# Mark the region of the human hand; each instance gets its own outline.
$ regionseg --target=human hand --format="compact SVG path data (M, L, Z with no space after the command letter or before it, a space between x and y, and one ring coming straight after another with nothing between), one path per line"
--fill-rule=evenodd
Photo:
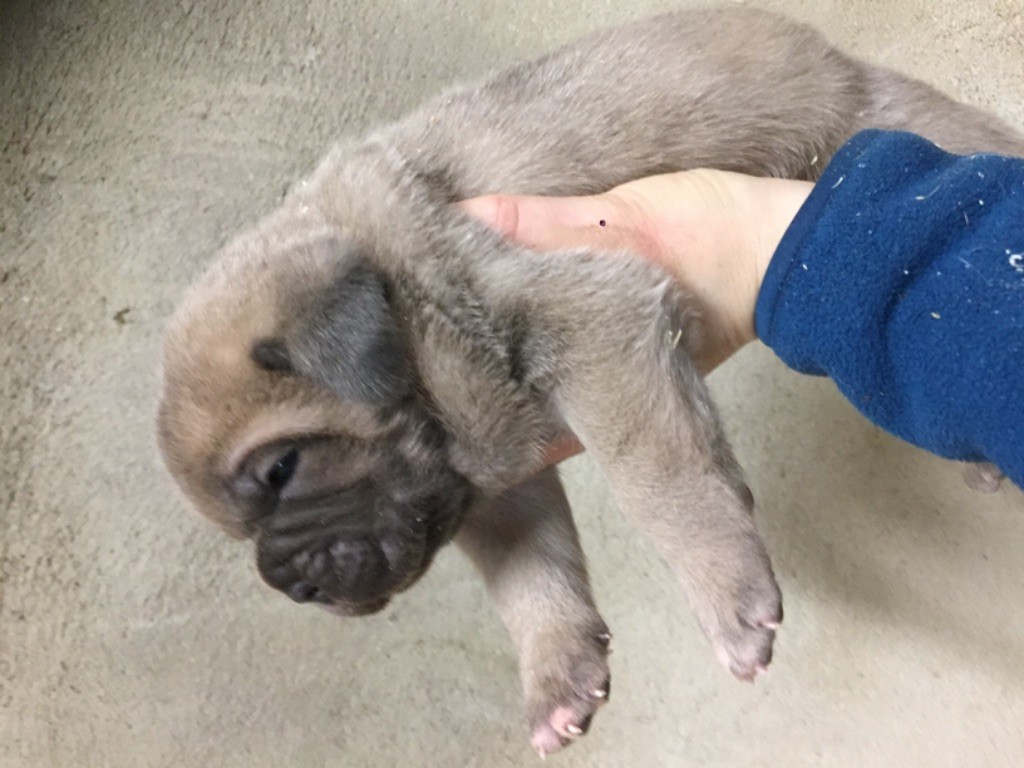
M587 247L605 251L628 251L656 263L672 275L696 303L702 320L702 347L692 351L697 368L705 375L755 337L754 311L763 276L780 240L814 185L809 182L759 178L723 171L702 169L655 176L624 184L605 193L588 197L484 196L460 203L461 208L516 242L539 251ZM547 463L556 463L583 450L572 436L551 445L547 455Z

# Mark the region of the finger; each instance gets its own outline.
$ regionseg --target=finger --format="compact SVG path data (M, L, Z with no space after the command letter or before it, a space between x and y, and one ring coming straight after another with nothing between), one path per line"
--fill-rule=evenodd
M464 212L478 219L483 223L510 239L515 239L518 226L518 219L519 199L514 197L505 195L487 195L459 202L456 206Z
M573 197L554 197L491 195L466 201L458 204L465 212L478 218L507 237L525 246L539 250L554 250L578 247L592 247L606 250L630 249L633 244L633 232L622 208L605 196Z

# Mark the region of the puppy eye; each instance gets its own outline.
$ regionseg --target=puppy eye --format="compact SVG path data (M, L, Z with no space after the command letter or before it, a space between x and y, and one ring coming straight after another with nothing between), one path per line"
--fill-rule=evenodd
M298 465L299 457L298 450L293 448L278 459L269 469L266 474L265 479L266 485L276 491L281 491L292 478Z

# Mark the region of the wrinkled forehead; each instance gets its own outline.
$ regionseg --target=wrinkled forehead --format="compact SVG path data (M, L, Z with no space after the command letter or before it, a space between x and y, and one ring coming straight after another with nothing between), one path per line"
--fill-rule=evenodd
M275 227L267 225L239 236L223 248L186 293L167 329L171 348L188 348L188 339L201 340L204 345L219 335L228 334L230 339L270 330L295 308L294 303L319 290L364 258L367 249L361 243L341 236L333 229L321 226L296 231L292 221L288 220L288 226Z
M169 323L164 336L162 367L165 400L185 405L190 399L210 410L237 402L252 410L251 398L259 401L291 395L279 377L263 375L251 358L253 347L259 340L274 336L330 285L337 274L347 272L360 259L363 248L353 241L340 239L331 228L317 227L296 231L291 218L279 226L266 225L236 238L224 248L186 294Z
M158 418L160 444L170 470L189 495L198 488L209 497L217 477L228 471L240 454L292 434L333 433L370 438L384 428L375 410L359 403L346 403L296 373L279 373L257 365L252 358L253 345L262 338L272 336L300 310L303 298L314 295L359 257L356 245L340 241L328 230L314 230L300 234L266 236L259 232L241 237L226 247L186 296L166 331L162 362L163 389Z
M261 337L259 331L247 331L214 336L204 345L196 345L194 335L187 350L176 349L164 359L163 389L158 416L161 445L165 453L178 464L195 463L203 466L237 457L239 453L291 436L322 433L348 436L357 439L374 439L386 431L386 421L380 410L362 402L342 399L297 372L276 372L256 364L252 358L253 341Z

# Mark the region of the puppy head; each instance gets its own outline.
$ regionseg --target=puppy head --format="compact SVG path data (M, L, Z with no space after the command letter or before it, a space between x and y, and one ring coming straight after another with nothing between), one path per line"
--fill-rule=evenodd
M425 409L415 386L412 359L384 277L371 266L360 247L326 230L289 233L269 227L231 243L190 293L170 327L165 340L162 396L158 419L160 448L173 477L200 511L234 536L255 539L258 571L266 582L299 602L315 602L337 613L353 615L380 610L392 595L410 586L427 568L438 548L452 537L473 494L469 483L447 464L447 434Z

